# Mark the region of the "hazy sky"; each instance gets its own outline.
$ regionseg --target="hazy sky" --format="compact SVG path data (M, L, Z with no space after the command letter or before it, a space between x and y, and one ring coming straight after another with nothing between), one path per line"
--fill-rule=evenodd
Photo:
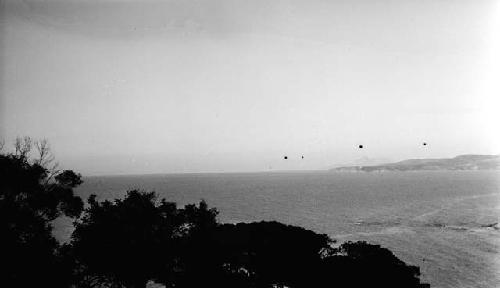
M469 153L500 153L499 125L500 91L500 1L403 0L327 1L229 1L222 0L188 1L62 1L1 1L0 60L0 135L9 143L17 135L48 138L61 166L77 170L86 175L160 172L245 171L291 169L323 169L339 163L351 163L362 157L392 160L428 157L447 157Z

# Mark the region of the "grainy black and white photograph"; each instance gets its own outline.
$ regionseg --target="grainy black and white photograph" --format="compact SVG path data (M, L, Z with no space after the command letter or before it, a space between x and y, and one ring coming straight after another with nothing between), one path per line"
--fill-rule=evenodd
M0 287L108 288L192 288L196 287L267 288L364 287L425 288L500 288L500 1L492 0L87 0L0 0Z

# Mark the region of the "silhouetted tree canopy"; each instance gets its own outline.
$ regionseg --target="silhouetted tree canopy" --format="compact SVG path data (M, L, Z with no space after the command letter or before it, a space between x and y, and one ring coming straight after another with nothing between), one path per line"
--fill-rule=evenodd
M33 143L30 138L16 140L15 153L4 153L0 154L0 277L0 287L68 287L68 279L59 273L61 269L61 260L57 255L58 244L52 234L52 226L51 222L59 216L78 217L83 209L83 203L81 199L73 194L72 188L76 186L66 186L58 180L50 179L54 175L61 175L56 171L48 168L50 163L47 158L50 154L45 141L42 155L38 158L32 159L29 154ZM72 172L73 184L81 183L81 176L71 171L66 171L66 175Z
M418 267L409 265L400 260L389 250L380 246L361 241L357 242L347 242L332 250L330 255L322 260L317 279L321 279L321 281L327 281L331 278L327 275L335 275L335 280L337 284L343 283L343 287L428 287L428 285L420 283L420 270Z
M194 242L183 252L184 277L180 278L175 287L339 287L428 287L419 280L420 271L418 267L407 265L396 257L387 249L364 242L348 242L336 247L332 246L335 242L324 234L318 234L309 230L276 222L256 222L252 223L222 224Z
M279 286L298 287L301 282L305 281L310 282L307 277L319 263L322 253L329 249L332 242L328 236L297 227L286 225L276 222L258 222L252 223L226 224L220 225L202 237L192 239L192 244L185 249L183 261L185 275L177 285L181 287L197 287L205 285L212 287L268 287Z
M158 198L155 192L129 191L123 199L98 200L96 195L91 195L85 208L81 199L73 194L73 189L82 183L81 175L70 170L58 171L46 141L33 141L28 137L16 140L14 153L0 153L0 287L145 287L150 280L168 287L184 288L195 287L238 287L247 288L290 287L428 287L420 282L420 269L402 262L390 250L364 242L349 242L338 245L327 236L299 227L273 222L222 224L217 222L217 210L209 207L204 201L179 207L174 203ZM75 229L68 244L59 244L52 235L52 221L61 216L73 217ZM36 147L39 156L30 159L31 147Z
M121 200L97 202L94 195L89 198L89 207L81 221L77 223L72 242L73 256L78 261L81 281L104 284L110 287L145 287L148 281L155 281L169 287L374 287L425 287L420 283L418 267L406 265L387 249L364 242L348 242L336 247L332 246L335 242L325 235L301 228L276 222L263 222L228 224L217 224L216 219L217 211L208 208L205 202L180 208L164 200L158 201L154 194L132 190Z
M84 217L76 223L76 228L72 235L72 242L73 252L85 273L91 276L97 281L130 287L145 287L148 280L156 280L167 284L173 282L174 273L179 261L178 249L187 235L208 229L216 225L217 210L208 208L203 200L199 205L188 205L181 209L177 208L175 203L168 202L164 200L157 201L155 194L134 190L128 192L124 199L97 201L95 194L88 199L89 207L85 211Z

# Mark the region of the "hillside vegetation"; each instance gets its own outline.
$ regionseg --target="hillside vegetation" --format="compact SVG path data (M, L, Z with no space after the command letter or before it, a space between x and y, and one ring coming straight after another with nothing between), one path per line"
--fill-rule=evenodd
M411 159L398 162L378 165L358 166L346 166L334 168L329 171L357 172L358 171L362 172L381 171L411 171L446 170L500 170L500 155L461 155L453 158L431 159Z

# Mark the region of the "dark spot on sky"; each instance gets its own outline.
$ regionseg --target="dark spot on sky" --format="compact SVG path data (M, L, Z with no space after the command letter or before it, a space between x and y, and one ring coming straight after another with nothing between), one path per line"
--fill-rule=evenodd
M284 156L284 159L287 160L288 158L288 156Z
M302 154L301 158L304 159L304 156Z
M428 144L425 142L423 142L423 146L426 146Z
M361 145L357 146L361 149L363 148L363 145Z

